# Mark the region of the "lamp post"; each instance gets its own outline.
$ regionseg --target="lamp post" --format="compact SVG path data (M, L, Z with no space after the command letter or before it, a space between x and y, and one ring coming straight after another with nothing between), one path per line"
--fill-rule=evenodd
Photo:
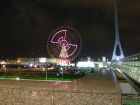
M62 79L63 81L63 76L64 72L62 69Z
M60 68L62 75L62 79L63 81L63 76L64 72L62 67Z
M46 81L48 77L47 76L47 68L46 71Z
M33 59L33 63L34 65L32 66L35 66L35 54L36 53L32 52Z
M4 71L4 79L6 76L6 72L7 68L6 65L3 65Z

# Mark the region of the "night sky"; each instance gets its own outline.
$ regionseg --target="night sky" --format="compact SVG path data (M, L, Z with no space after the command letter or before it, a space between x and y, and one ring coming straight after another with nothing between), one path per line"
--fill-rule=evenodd
M115 38L114 29L114 7L113 0L54 0L1 0L0 3L0 59L5 58L28 57L33 57L33 55L37 57L41 56L45 56L49 57L46 47L48 37L51 32L56 28L60 26L69 26L74 28L80 33L82 40L82 49L79 57L85 57L90 56L95 59L104 55L110 58L112 57L113 50ZM117 0L118 10L119 22L120 34L120 38L125 57L126 56L139 52L140 52L140 0Z

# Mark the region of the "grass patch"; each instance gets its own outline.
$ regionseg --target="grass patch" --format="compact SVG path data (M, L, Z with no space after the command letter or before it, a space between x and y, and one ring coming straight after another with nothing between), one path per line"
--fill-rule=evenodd
M62 75L61 73L58 77L57 74L49 75L48 74L46 79L46 75L40 76L42 75L21 75L13 74L11 75L0 75L0 78L3 79L16 79L18 76L22 81L22 79L33 80L51 80L66 81L71 81L75 79L77 79L84 76L84 74L64 74L62 79Z

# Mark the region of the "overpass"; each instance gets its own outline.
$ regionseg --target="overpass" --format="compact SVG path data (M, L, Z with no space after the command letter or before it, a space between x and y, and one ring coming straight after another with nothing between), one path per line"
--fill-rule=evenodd
M123 59L112 62L111 67L113 69L119 71L122 75L123 73L123 75L129 82L136 90L140 95L140 53L138 53L127 57Z

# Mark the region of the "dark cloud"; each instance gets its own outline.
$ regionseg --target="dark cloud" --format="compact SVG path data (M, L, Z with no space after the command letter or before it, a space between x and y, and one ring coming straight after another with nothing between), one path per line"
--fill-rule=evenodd
M106 55L111 58L113 49L115 37L114 32L114 7L113 0L83 0L85 1L77 0L2 0L0 3L0 36L1 34L0 42L0 46L1 50L0 54L1 59L4 55L5 57L28 56L32 56L32 51L38 56L48 56L46 49L46 42L50 33L53 29L63 25L69 26L73 27L77 29L81 35L83 42L83 47L80 56L86 56L101 57L102 55ZM133 1L129 0L118 0L117 4L118 6L119 25L120 29L120 36L125 55L129 55L140 51L139 43L140 35L139 27L140 19L139 21L140 15L139 8L140 1L138 0Z

